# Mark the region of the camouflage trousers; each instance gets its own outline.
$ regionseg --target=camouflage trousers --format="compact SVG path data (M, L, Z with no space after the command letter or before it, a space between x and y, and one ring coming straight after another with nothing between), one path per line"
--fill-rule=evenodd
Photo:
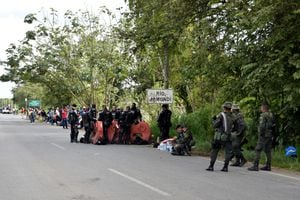
M271 163L271 156L272 142L272 138L270 137L264 137L260 136L258 139L258 141L255 150L256 154L255 161L257 163L259 163L261 151L264 151L266 155L267 160L266 163L270 165Z
M241 149L242 137L237 137L233 139L232 142L232 150L233 156L234 156L239 159L240 158L244 157L243 156Z
M225 151L225 158L224 165L228 166L230 160L232 156L232 142L230 141L218 141L214 140L212 143L212 150L210 158L212 160L210 161L211 165L215 165L214 164L217 158L219 152L223 147Z

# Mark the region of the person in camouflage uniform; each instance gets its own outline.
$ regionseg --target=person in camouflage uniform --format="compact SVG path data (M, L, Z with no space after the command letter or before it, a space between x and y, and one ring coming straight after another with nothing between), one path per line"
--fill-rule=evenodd
M193 141L193 138L192 134L187 128L180 125L177 125L176 127L176 131L178 135L177 135L173 149L174 150L170 153L173 155L183 155L187 154L187 155L191 156L191 154L190 145L191 145Z
M221 112L218 116L214 116L213 119L213 126L215 129L215 133L214 138L212 142L212 148L210 164L208 168L205 170L210 171L214 171L214 165L217 158L218 153L221 148L224 147L225 151L225 158L224 165L221 171L226 172L228 172L228 165L230 160L232 156L232 150L231 135L233 124L233 117L231 111L232 103L230 102L225 102L223 105L223 112Z
M270 171L271 171L271 158L272 140L273 134L272 132L274 124L274 119L273 115L269 110L269 106L265 101L261 106L260 111L261 109L261 114L259 119L258 132L258 139L257 144L255 149L256 155L254 162L252 167L248 168L249 171L258 171L259 169L259 163L261 151L264 150L267 159L266 164L264 167L260 168L261 170Z
M244 157L241 150L241 146L242 142L245 137L245 135L246 125L242 113L240 113L240 109L239 105L235 104L232 107L232 112L234 119L234 125L233 130L231 136L233 153L233 157L236 157L236 161L230 166L237 166L242 167L247 161Z

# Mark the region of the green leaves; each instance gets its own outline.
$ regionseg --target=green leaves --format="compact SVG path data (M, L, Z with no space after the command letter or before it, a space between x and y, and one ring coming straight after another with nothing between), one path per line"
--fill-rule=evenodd
M33 22L37 20L37 17L36 19L35 14L31 14L33 13L26 15L24 19L24 23L32 24Z
M45 17L42 21L38 21L34 13L26 16L24 22L32 25L35 20L39 23L30 30L26 32L24 40L16 45L12 45L7 49L8 59L5 63L8 67L8 73L1 78L4 80L15 80L19 83L29 83L41 85L46 94L55 97L50 99L54 102L65 102L62 98L66 95L68 100L76 101L81 104L100 103L104 97L105 103L112 102L113 95L107 96L112 91L116 91L113 87L121 87L120 83L125 78L114 79L115 75L116 66L122 66L121 54L119 50L116 38L108 35L107 31L111 30L112 24L104 24L99 22L104 18L109 20L110 23L114 23L112 14L107 8L102 8L97 15L87 12L83 12L73 13L69 10L64 16L64 23L58 21L59 20L57 11L53 9L50 10L49 18ZM124 73L123 67L117 73ZM64 26L59 25L64 24Z
M271 5L267 0L220 1L216 0L167 0L163 1L145 0L129 0L129 11L124 12L119 22L105 25L99 21L104 15L113 21L115 19L112 13L104 7L98 13L82 12L74 13L69 11L64 14L64 23L59 23L58 12L52 9L49 17L39 22L34 14L30 14L25 17L25 23L37 25L27 32L20 44L11 45L7 50L8 59L5 63L8 67L8 72L1 80L14 80L18 82L40 83L48 93L55 95L57 100L65 94L69 99L87 104L92 102L111 104L124 98L125 103L133 99L141 105L145 98L145 90L149 88L172 88L175 92L175 105L189 112L199 109L206 104L210 104L217 108L225 101L240 102L246 115L251 117L254 125L258 112L260 101L268 100L275 114L280 113L281 131L283 135L288 119L300 124L296 111L300 109L300 22L299 17L300 1L291 1L273 0ZM153 116L155 112L151 110L149 115ZM253 126L250 131L256 131ZM294 132L300 131L295 128Z

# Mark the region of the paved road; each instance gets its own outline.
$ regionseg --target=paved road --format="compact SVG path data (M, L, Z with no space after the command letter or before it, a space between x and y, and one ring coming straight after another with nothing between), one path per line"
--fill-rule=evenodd
M69 143L69 131L58 127L42 124L31 124L17 116L0 114L0 200L149 200L157 199L188 200L282 200L300 200L300 177L295 175L287 175L270 172L249 172L244 168L231 168L228 173L218 171L212 172L204 171L210 160L198 156L184 157L172 156L167 153L145 146L110 145L100 146ZM220 169L223 164L217 163L216 169Z

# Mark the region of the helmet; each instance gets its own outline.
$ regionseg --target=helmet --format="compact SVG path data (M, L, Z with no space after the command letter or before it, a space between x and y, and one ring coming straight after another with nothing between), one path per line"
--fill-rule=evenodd
M240 110L240 108L238 104L233 104L232 106L232 110Z
M232 103L230 102L226 102L223 104L223 108L231 109L232 105Z

